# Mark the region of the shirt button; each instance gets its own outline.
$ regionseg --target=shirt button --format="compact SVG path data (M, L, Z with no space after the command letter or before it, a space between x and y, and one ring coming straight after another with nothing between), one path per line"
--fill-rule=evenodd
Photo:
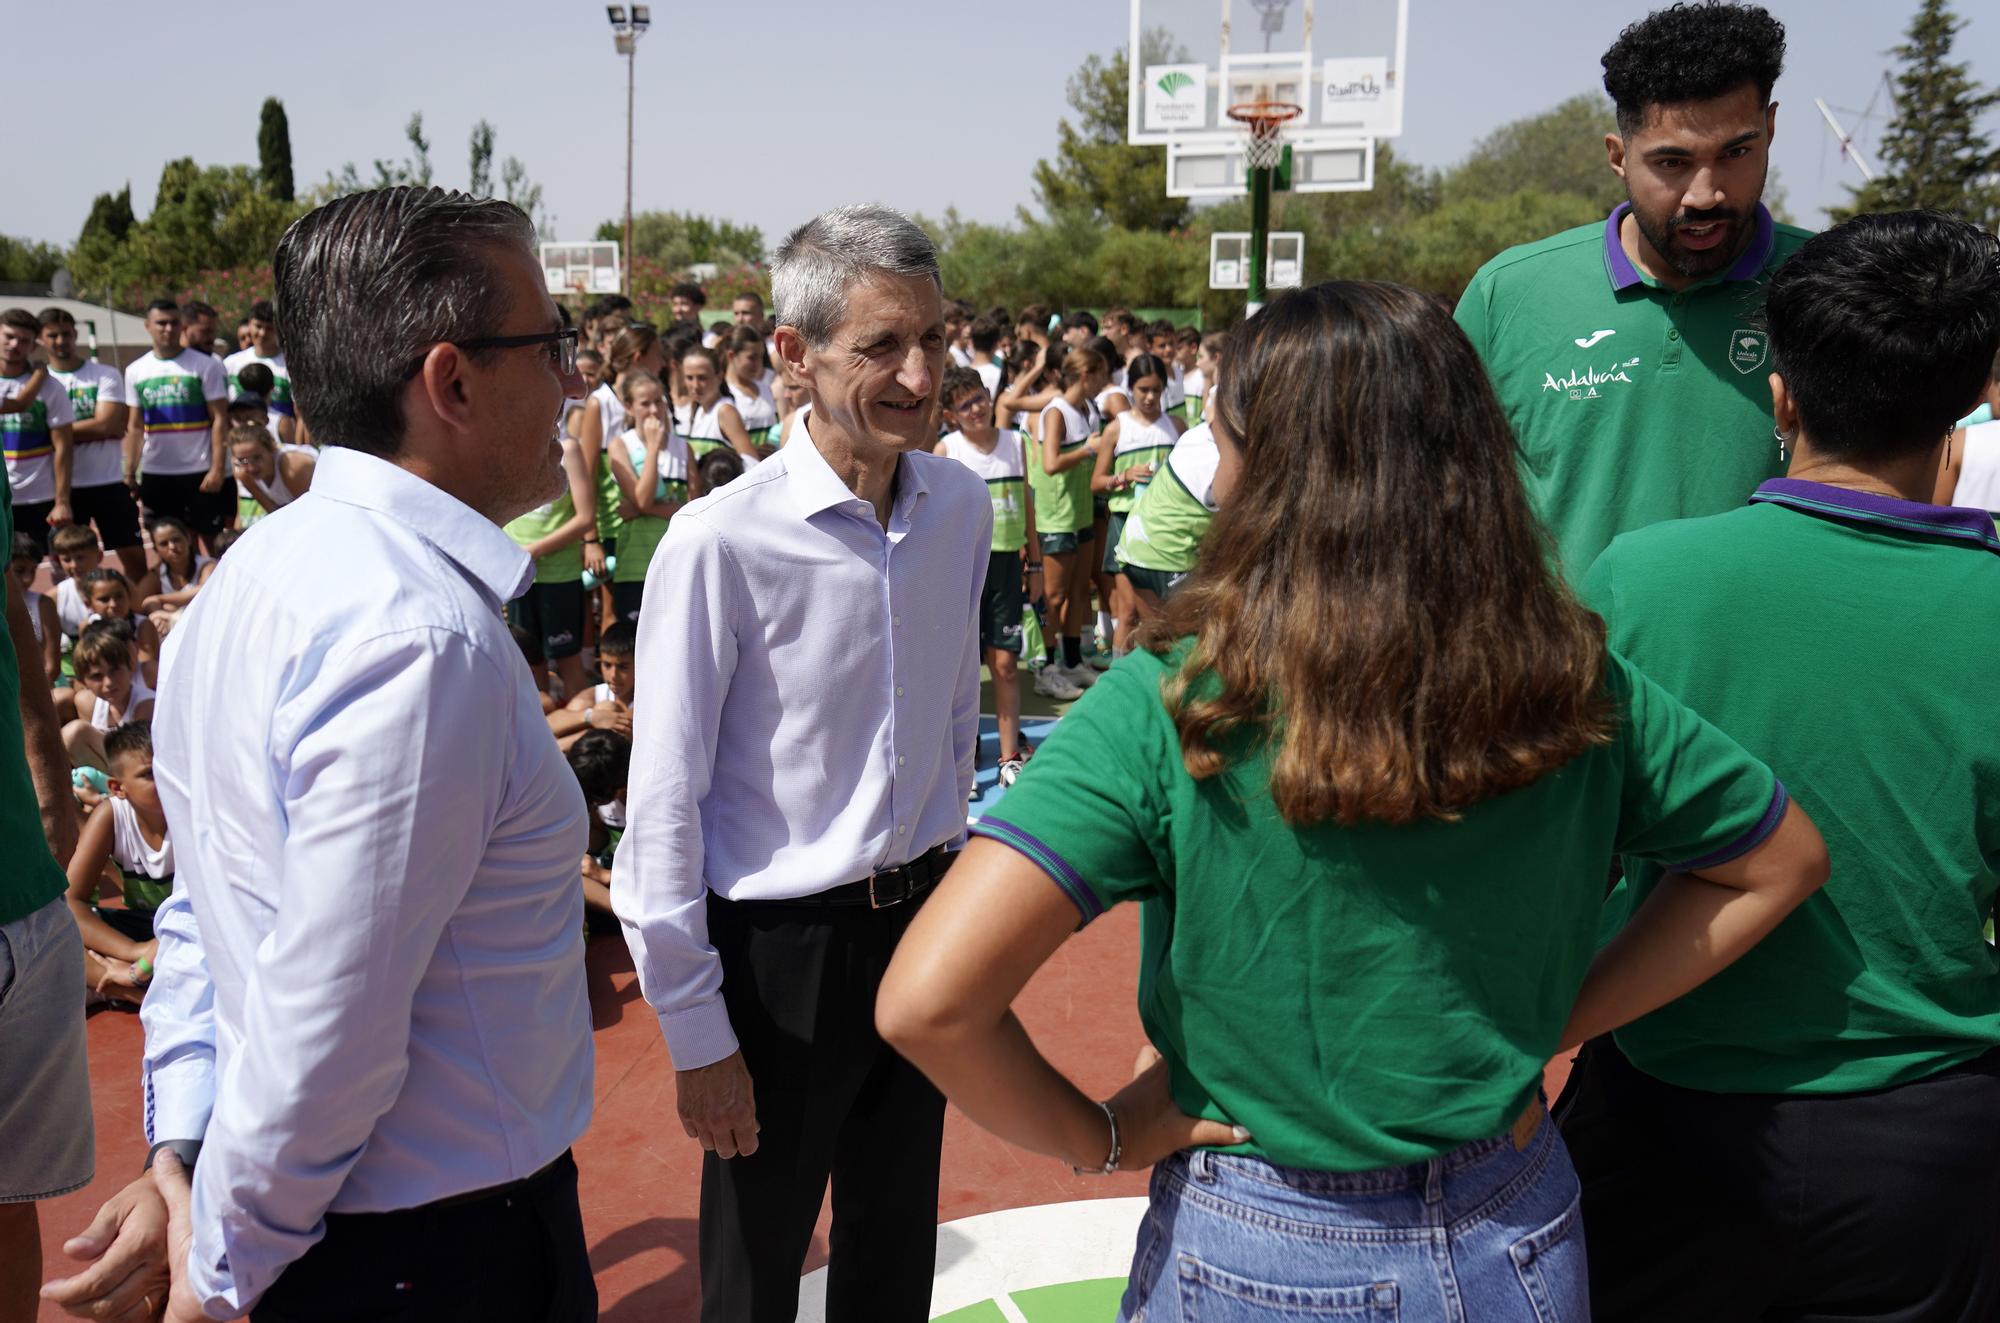
M900 615L896 615L892 617L892 625L896 627L900 627L901 621Z
M906 757L898 754L897 761L897 766L904 766L906 762Z
M1667 337L1670 342L1677 341L1680 337L1677 329L1670 329Z
M901 697L904 693L904 688L901 686L897 686L895 691L896 696Z
M897 828L897 834L900 836L905 835L907 831L907 827L900 824Z

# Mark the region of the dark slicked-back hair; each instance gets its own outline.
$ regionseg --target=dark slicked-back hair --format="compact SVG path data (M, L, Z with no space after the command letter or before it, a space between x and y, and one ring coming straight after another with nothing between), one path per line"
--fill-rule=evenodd
M1768 289L1765 310L1774 368L1784 379L1799 409L1802 425L1817 453L1848 460L1891 460L1935 447L1984 390L2000 341L2000 240L1973 225L1932 212L1909 211L1856 217L1807 241L1775 274Z
M1628 136L1642 126L1651 107L1709 100L1754 84L1762 105L1768 105L1776 82L1782 71L1786 45L1785 26L1760 6L1709 2L1672 4L1625 28L1602 59L1604 89L1615 104L1620 132Z
M143 756L150 759L153 753L149 722L136 721L122 724L108 733L104 741L106 759L115 768L125 759L135 756Z
M385 456L398 452L404 432L402 389L429 348L440 342L461 342L495 335L511 310L504 282L494 278L493 250L512 245L527 249L535 235L531 220L517 206L495 199L477 199L455 191L405 186L353 194L336 199L292 224L277 247L275 266L280 335L290 359L293 395L299 414L310 419L316 443L345 446ZM471 351L474 360L491 351Z

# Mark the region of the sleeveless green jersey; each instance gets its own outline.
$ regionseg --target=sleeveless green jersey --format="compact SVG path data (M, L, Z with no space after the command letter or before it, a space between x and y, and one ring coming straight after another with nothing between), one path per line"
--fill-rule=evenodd
M1065 472L1056 474L1041 473L1041 482L1030 481L1035 495L1038 535L1074 532L1091 527L1093 519L1090 463L1081 463ZM1085 446L1101 426L1095 403L1088 400L1081 410L1059 397L1044 408L1040 417L1044 438L1059 421L1066 431L1058 452L1067 455ZM1040 469L1041 444L1036 444L1036 470Z
M563 491L556 499L511 521L503 531L524 548L549 535L569 521L575 512L566 482ZM574 542L537 559L535 563L535 583L579 582L583 569L582 545Z
M1211 429L1206 425L1190 430L1174 447L1155 480L1149 483L1127 519L1116 553L1119 561L1146 569L1176 573L1193 570L1201 541L1213 519L1212 486L1218 455Z
M1135 410L1129 410L1116 421L1119 432L1113 455L1113 472L1118 475L1143 466L1152 466L1156 477L1180 435L1165 415L1151 424L1141 422ZM1114 513L1129 513L1136 505L1141 495L1152 484L1148 481L1109 494L1108 509Z
M965 465L986 482L994 519L990 551L1003 553L1022 550L1026 539L1026 439L1013 430L1001 430L991 451L982 451L958 430L942 440L947 456Z

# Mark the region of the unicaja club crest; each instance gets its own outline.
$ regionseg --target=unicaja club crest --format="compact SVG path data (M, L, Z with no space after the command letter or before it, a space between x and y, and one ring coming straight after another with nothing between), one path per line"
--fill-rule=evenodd
M1728 354L1729 362L1741 374L1747 375L1763 367L1767 363L1769 347L1767 332L1746 328L1738 328L1732 332Z
M1156 85L1162 94L1170 98L1176 98L1183 89L1194 85L1195 79L1187 73L1178 70L1167 73L1156 81Z

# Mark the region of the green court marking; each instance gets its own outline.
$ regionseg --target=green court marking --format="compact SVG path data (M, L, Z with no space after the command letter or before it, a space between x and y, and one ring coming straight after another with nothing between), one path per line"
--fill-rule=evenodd
M980 1302L939 1316L932 1323L1009 1323L1005 1315L995 1303L989 1300Z
M1123 1276L1016 1290L1011 1293L1012 1300L1028 1323L1108 1323L1116 1317L1128 1281Z

